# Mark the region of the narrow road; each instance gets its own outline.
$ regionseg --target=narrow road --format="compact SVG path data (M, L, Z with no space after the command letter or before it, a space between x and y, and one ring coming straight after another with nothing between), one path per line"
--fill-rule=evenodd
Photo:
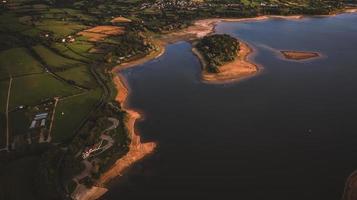
M5 148L8 152L9 150L9 139L10 135L9 126L9 113L8 115L9 109L9 105L11 90L12 85L12 81L13 79L11 75L10 78L8 92L7 96L6 111L6 146Z
M53 98L55 99L55 102L52 115L51 119L50 124L48 135L46 142L49 142L47 143L51 142L52 139L51 134L52 129L54 121L54 120L56 109L59 99L58 97Z

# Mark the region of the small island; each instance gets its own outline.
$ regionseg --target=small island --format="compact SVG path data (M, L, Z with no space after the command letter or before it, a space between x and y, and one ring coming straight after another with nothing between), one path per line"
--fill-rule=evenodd
M296 51L280 51L282 55L283 55L285 59L294 60L304 60L311 59L315 58L320 57L320 54L316 52L312 52Z
M202 65L202 77L204 81L217 82L239 80L248 76L250 76L258 71L258 67L252 63L247 61L247 57L252 51L247 44L239 41L235 38L226 34L215 34L213 35L206 36L193 43L193 47L194 45L193 51L197 56L200 60Z

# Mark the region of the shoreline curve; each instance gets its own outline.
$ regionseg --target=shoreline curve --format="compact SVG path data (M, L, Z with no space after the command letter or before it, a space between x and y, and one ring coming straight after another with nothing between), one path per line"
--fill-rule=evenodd
M162 35L159 40L155 40L155 43L159 49L154 51L143 57L138 59L123 63L113 68L112 72L114 76L113 81L115 83L118 93L116 99L127 113L127 118L125 124L129 131L129 133L132 138L128 153L123 157L117 160L111 169L101 175L95 186L88 190L80 197L75 199L82 200L97 200L109 190L103 187L104 185L117 176L122 176L123 172L136 162L153 153L157 145L155 142L141 143L139 134L135 133L135 123L141 116L138 112L125 108L125 103L130 92L130 91L126 85L126 80L120 73L120 71L129 68L138 66L147 62L158 58L164 54L167 44L182 41L189 41L213 33L218 23L225 22L238 22L257 21L268 20L274 18L292 20L298 20L312 16L302 15L287 16L271 15L267 15L249 18L217 18L196 20L193 25L182 30ZM257 71L249 76L237 78L239 79L228 80L229 82L242 80L253 76L262 71L262 66L259 65L249 60L249 56L256 53L256 51L246 43L244 44L250 49L248 54L244 56L246 61L256 66ZM328 15L319 15L322 16L334 16L338 14L357 12L357 9L346 9L336 14ZM211 81L209 83L226 83L227 81Z

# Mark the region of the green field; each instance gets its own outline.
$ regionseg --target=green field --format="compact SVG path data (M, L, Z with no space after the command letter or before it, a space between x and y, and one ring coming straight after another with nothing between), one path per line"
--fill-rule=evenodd
M78 61L77 61L63 57L64 56L58 55L58 54L42 45L39 45L32 47L41 58L44 62L52 68L56 69L64 69L76 66L80 64L82 64Z
M17 17L14 13L2 13L4 14L0 14L0 30L3 31L7 31L11 32L18 31L23 31L27 29L32 28L30 27L20 23Z
M58 104L56 109L55 118L52 134L54 142L62 141L69 138L73 135L74 131L82 121L89 113L89 112L99 100L101 95L101 90L93 90L82 95L77 96L68 98L63 100L60 100Z
M91 56L88 52L93 46L93 44L87 42L77 41L76 42L67 44L59 43L54 43L52 46L52 48L54 48L61 53L61 54L76 60L81 60L79 61L87 62L91 61L92 57Z
M33 58L29 53L26 48L11 48L13 49L5 50L0 52L0 78L5 78L9 77L9 73L12 76L16 76L28 74L39 73L43 72L43 69L38 61Z
M57 38L65 37L65 36L73 34L81 30L86 29L86 26L76 23L68 21L62 21L50 19L46 19L37 23L36 26L37 28L43 31L47 31L52 32L55 36Z
M68 80L76 81L75 82L75 83L89 88L93 88L97 86L96 82L93 78L91 73L89 71L89 67L84 65L82 66L71 68L61 72L57 72L56 74Z
M42 74L38 75L31 75L19 78L14 78L12 85L10 101L10 108L14 108L20 105L35 105L47 98L68 96L80 93L81 91L75 88L68 84L63 82L56 79L52 76L48 74Z
M6 130L6 119L5 115L6 109L7 91L8 91L9 81L0 81L0 91L1 89L0 96L0 134L0 148L3 148L6 143L6 134L5 136Z

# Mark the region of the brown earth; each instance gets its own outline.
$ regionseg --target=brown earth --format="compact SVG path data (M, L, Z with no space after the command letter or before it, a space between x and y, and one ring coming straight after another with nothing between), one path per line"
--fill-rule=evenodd
M112 23L126 23L131 22L131 20L127 18L123 17L117 17L111 20Z
M280 51L284 58L292 60L305 60L320 57L320 54L316 52L311 52L295 51Z
M125 31L124 27L114 26L97 26L92 28L84 30L76 34L89 38L87 39L90 41L94 41L92 42L103 40L108 37L112 36L119 35L123 34Z

